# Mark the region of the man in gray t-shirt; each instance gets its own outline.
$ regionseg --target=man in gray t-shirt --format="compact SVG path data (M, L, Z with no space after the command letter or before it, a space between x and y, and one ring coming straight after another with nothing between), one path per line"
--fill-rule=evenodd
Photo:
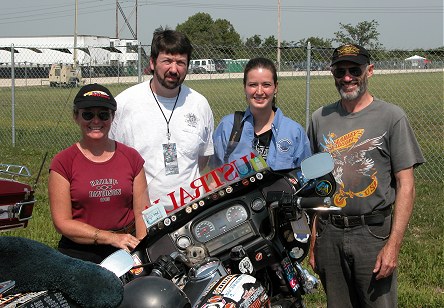
M372 96L368 90L368 78L373 75L374 65L370 63L370 55L366 49L357 45L344 45L335 49L332 57L331 70L335 80L335 84L341 97L339 101L319 109L313 113L308 135L312 146L313 153L327 151L333 156L335 163L334 175L338 185L338 189L333 198L334 205L342 208L341 214L319 215L316 220L311 244L310 263L320 277L326 292L329 307L397 307L397 287L396 270L401 243L411 215L415 196L414 179L414 168L425 161L404 111L397 106L387 103Z

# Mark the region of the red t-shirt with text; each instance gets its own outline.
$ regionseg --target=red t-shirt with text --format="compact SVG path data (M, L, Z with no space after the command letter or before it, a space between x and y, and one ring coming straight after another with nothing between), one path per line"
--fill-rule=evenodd
M72 207L72 215L74 220L81 221L100 229L109 230L121 229L134 220L133 205L133 185L134 179L143 168L144 160L136 150L116 141L116 149L112 158L105 162L93 162L86 158L75 144L57 154L51 162L50 169L58 173L68 180L70 187Z

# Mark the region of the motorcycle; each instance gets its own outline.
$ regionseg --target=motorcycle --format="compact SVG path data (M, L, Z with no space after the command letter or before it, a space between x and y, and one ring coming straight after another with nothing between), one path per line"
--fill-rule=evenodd
M248 153L233 161L214 168L194 181L187 187L180 187L169 195L173 208L166 209L161 205L155 204L143 212L148 234L131 253L133 264L120 278L124 284L124 297L121 307L243 307L304 307L303 295L314 292L318 285L318 280L300 265L309 251L310 221L314 211L341 211L331 205L330 198L337 187L332 175L333 161L329 153L316 154L302 162L301 167L293 170L272 171L261 157L248 149Z
M263 159L248 149L248 153L231 162L217 166L193 181L186 187L181 187L167 195L173 207L165 208L163 203L155 203L142 213L149 233L132 252L119 250L104 260L100 267L110 270L105 272L96 265L67 257L39 243L19 238L2 238L0 245L9 257L9 251L21 251L26 246L27 255L18 254L14 264L17 273L9 276L10 281L5 281L4 290L10 290L16 280L16 286L12 290L29 285L30 293L7 293L9 298L5 298L12 308L18 300L25 307L52 305L63 307L205 307L304 307L303 295L316 291L318 280L300 265L308 253L311 215L314 211L337 211L341 209L330 206L330 198L337 189L332 175L333 161L328 153L317 154L303 161L299 169L274 171L268 167ZM20 268L27 269L30 259L47 269L44 276L22 277ZM80 282L85 273L89 273L89 284L83 286ZM98 289L92 286L107 285Z

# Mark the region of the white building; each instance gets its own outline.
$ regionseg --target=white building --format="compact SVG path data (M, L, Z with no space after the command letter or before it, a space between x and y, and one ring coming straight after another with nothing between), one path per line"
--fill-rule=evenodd
M27 37L6 37L0 38L0 65L10 65L12 59L11 52L14 48L14 62L16 65L35 66L48 66L54 63L59 63L70 64L74 63L76 56L78 65L101 66L107 65L114 66L127 66L136 65L138 58L138 47L139 43L137 40L119 39L101 36L87 35L77 35L77 53L74 52L74 36L68 36Z

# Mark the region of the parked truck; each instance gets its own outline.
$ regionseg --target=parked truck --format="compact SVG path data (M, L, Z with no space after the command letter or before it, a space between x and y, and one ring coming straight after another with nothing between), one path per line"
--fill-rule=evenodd
M49 83L50 87L76 87L84 84L80 67L74 68L72 64L52 64L49 74Z

